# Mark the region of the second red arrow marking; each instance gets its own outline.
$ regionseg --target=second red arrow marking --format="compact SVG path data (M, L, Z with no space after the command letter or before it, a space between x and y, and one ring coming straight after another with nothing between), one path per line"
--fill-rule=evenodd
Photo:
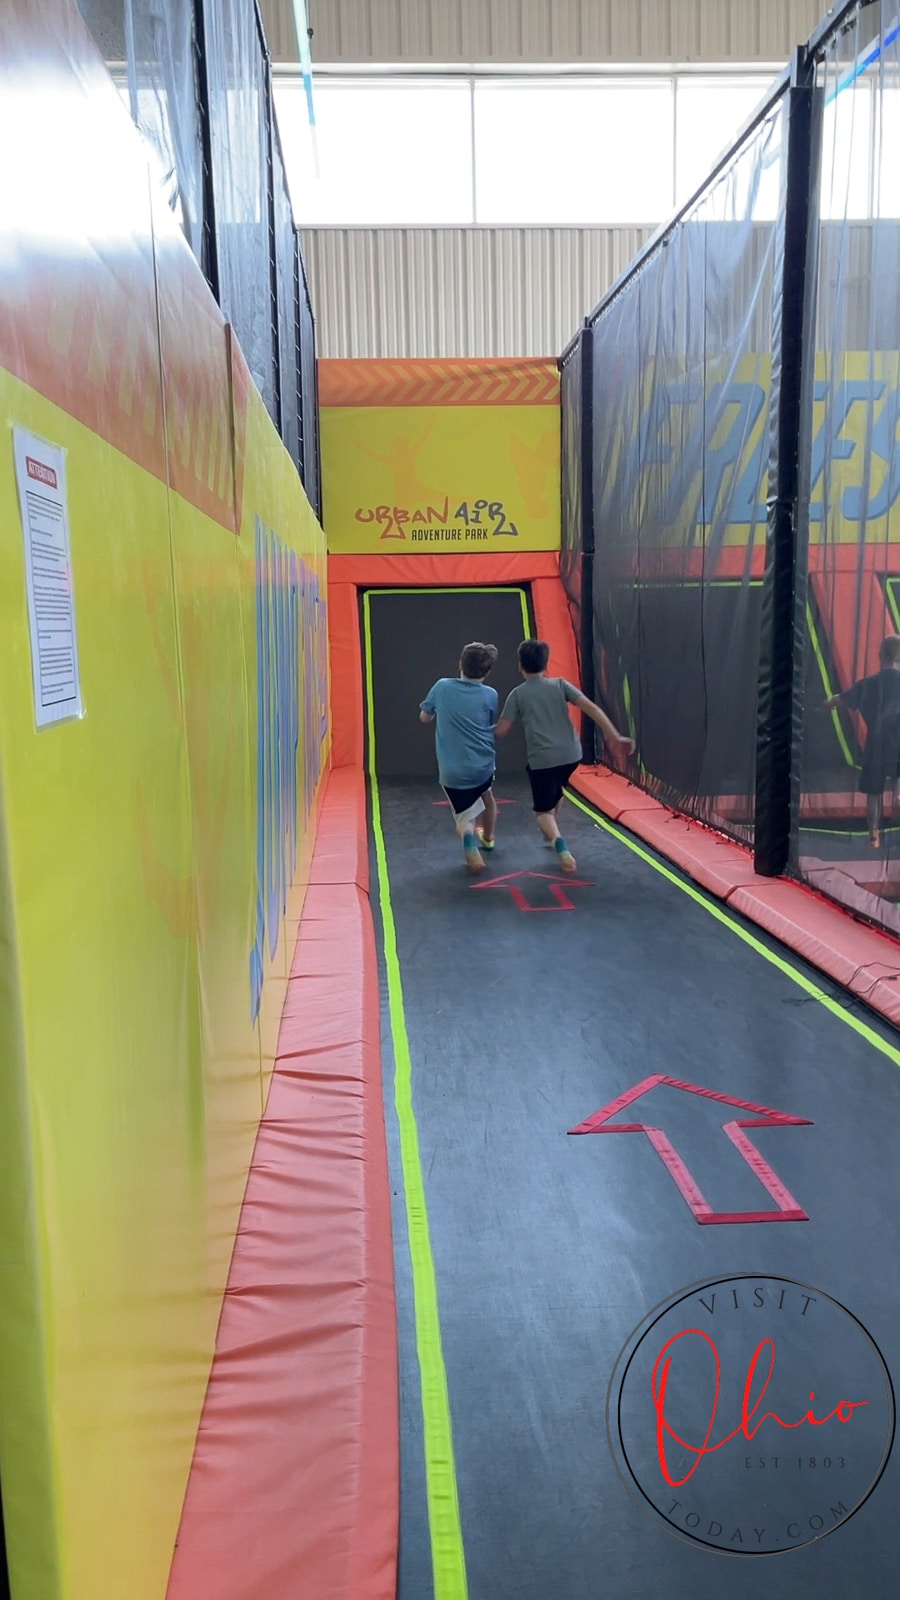
M575 1134L644 1133L656 1151L699 1225L807 1221L809 1217L743 1130L752 1127L811 1126L811 1119L802 1118L661 1074L652 1074L568 1132ZM666 1086L754 1114L722 1125L724 1132L779 1208L775 1211L715 1212L705 1198L689 1170L662 1129L647 1123L629 1123L610 1125L614 1116L658 1086Z
M553 875L524 870L519 871L488 880L483 880L470 886L476 890L496 889L508 892L517 909L523 912L542 912L575 911L575 905L569 898L566 890L570 888L593 887L591 882L570 877L563 881ZM535 880L539 883L549 885L547 892L555 903L550 905L535 905L529 901L523 887L523 881Z

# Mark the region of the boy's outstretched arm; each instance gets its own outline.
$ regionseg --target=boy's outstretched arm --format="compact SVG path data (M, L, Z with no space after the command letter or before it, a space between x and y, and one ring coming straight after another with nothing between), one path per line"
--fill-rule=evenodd
M574 703L583 712L600 728L608 744L614 748L619 748L623 753L632 754L635 749L635 740L619 732L602 709L581 692Z
M494 730L495 737L502 738L506 737L512 729L514 725L513 720L501 718L494 726Z

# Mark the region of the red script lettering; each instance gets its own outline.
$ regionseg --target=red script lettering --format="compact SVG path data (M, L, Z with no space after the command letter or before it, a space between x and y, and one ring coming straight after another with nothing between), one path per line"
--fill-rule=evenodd
M686 1329L669 1339L658 1356L652 1375L652 1393L656 1419L656 1442L660 1468L667 1483L673 1487L680 1487L693 1476L704 1457L718 1450L740 1434L749 1441L755 1437L764 1422L769 1421L786 1430L793 1430L805 1424L819 1428L836 1416L842 1424L850 1421L854 1410L870 1404L866 1401L854 1402L842 1399L828 1415L816 1419L812 1407L795 1422L785 1421L773 1412L767 1412L755 1420L772 1377L775 1364L775 1345L772 1339L767 1338L760 1341L749 1363L741 1404L741 1419L739 1425L716 1443L710 1444L720 1397L721 1370L718 1350L713 1340L701 1329ZM668 1353L680 1340L691 1336L702 1338L713 1352L715 1384L708 1424L702 1443L698 1445L688 1443L677 1434L664 1415L673 1357ZM666 1457L666 1436L695 1458L683 1478L671 1477ZM768 1351L768 1366L757 1399L750 1405L759 1362L764 1350ZM809 1397L813 1402L814 1392Z

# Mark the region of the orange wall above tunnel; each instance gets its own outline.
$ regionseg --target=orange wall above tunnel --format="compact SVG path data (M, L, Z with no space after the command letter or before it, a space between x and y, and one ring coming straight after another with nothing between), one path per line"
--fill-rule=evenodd
M364 734L363 671L358 610L360 590L374 587L458 587L519 584L530 586L537 631L551 646L551 660L557 673L578 682L577 656L564 590L559 578L559 557L552 552L530 554L525 552L504 556L413 556L329 557L329 637L331 656L332 762L335 767L359 767L363 764Z
M331 657L334 766L360 766L363 759L364 732L358 591L372 586L431 587L531 583L537 618L554 616L561 627L556 657L564 650L567 676L575 674L575 653L558 575L560 539L560 427L559 376L555 359L494 359L462 361L322 361L319 376L325 530L329 554L329 632Z
M319 378L324 518L330 554L503 554L560 549L560 428L559 377L554 360L322 361Z

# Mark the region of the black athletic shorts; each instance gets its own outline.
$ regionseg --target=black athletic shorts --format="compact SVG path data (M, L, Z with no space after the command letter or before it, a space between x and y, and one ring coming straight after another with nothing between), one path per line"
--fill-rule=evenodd
M536 814L552 812L563 797L564 788L580 764L578 761L567 765L536 769L527 766L533 798L533 809Z
M495 780L494 774L480 784L470 788L455 788L442 786L455 816L459 817L467 812L485 793L491 789Z

